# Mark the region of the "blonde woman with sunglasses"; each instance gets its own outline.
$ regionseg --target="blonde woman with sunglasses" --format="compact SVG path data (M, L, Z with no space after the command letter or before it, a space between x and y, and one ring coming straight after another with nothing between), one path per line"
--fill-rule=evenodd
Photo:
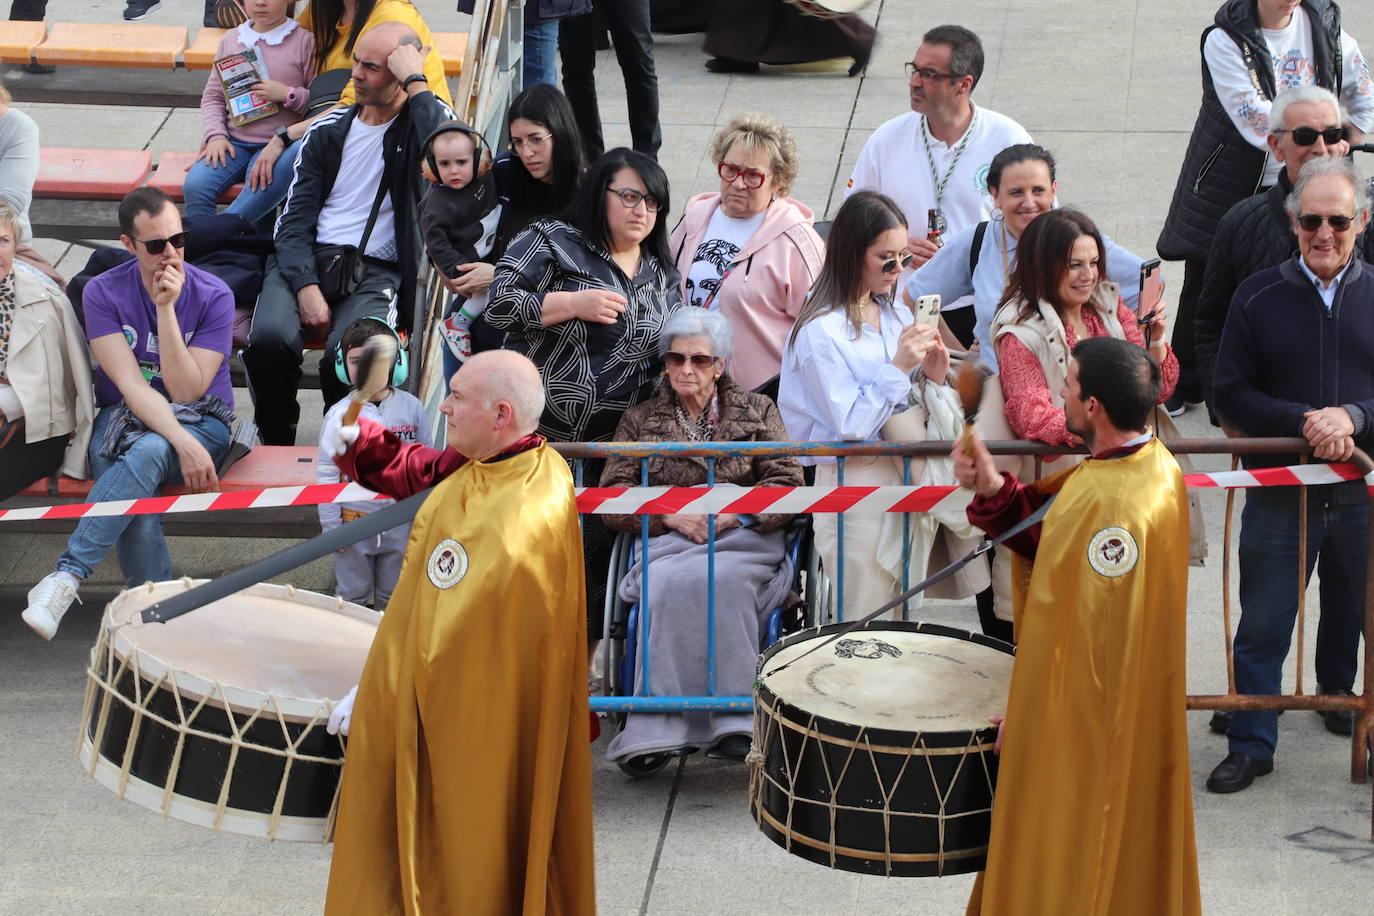
M962 429L962 416L955 393L946 383L951 358L934 325L916 323L911 310L893 299L893 289L907 260L907 221L898 206L885 195L867 191L852 194L838 211L829 237L826 262L790 337L782 361L779 406L791 441L850 441L951 439ZM840 540L844 540L843 615L846 620L870 612L900 592L904 566L902 517L894 514L847 516L842 522L832 513L813 516L816 543L831 581L837 583ZM960 540L974 535L960 506L940 513L909 516L909 580L918 582L937 543L950 553L961 549ZM842 479L834 458L799 458L802 463L816 465L816 485L900 485L905 477L903 460L885 456L846 459ZM931 597L969 597L988 585L986 567L974 564ZM954 480L947 460L911 461L909 482L939 484Z

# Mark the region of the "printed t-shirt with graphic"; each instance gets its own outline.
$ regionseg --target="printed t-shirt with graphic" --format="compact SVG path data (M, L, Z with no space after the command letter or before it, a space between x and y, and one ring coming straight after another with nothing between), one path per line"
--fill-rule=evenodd
M1218 98L1238 131L1250 144L1269 154L1267 138L1272 100L1262 99L1252 83L1241 52L1235 41L1219 27L1208 33L1203 48L1203 56ZM1287 28L1274 30L1261 30L1271 57L1277 91L1316 84L1311 23L1305 10L1300 6L1294 10ZM1341 101L1347 109L1351 123L1367 134L1374 126L1374 86L1367 63L1353 37L1341 31ZM1261 183L1265 188L1276 183L1281 164L1270 154Z
M154 389L166 395L160 369L159 343L157 337L157 308L143 287L137 260L131 260L95 277L84 287L83 300L88 341L120 333L129 345L146 379ZM232 344L234 301L229 288L214 275L183 262L185 281L174 310L187 346L219 353L224 356L206 393L216 395L232 409L233 395L228 362ZM119 402L123 397L114 383L98 365L93 374L97 407L105 407Z
M699 307L705 306L709 297L711 308L719 308L714 296L726 271L762 223L767 211L763 210L751 217L735 218L726 215L722 208L717 207L711 217L705 234L696 252L687 276L686 291L686 304Z

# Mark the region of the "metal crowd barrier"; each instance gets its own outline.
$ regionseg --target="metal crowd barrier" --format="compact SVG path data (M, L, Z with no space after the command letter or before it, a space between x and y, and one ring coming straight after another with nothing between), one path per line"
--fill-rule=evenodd
M1230 603L1232 512L1236 490L1228 490L1222 568L1227 690L1225 694L1189 695L1186 707L1191 710L1281 710L1348 711L1356 713L1351 755L1351 782L1364 783L1368 779L1374 735L1374 654L1369 637L1374 634L1374 589L1366 587L1362 693L1352 697L1305 694L1305 625L1307 486L1301 487L1299 500L1300 523L1297 633L1296 693L1265 696L1238 694L1235 687ZM844 462L851 457L886 455L903 459L903 484L910 486L911 459L948 457L952 442L796 443L558 443L553 446L573 463L577 486L584 486L585 462L614 456L639 459L641 485L648 486L648 463L653 457L704 458L707 465L708 485L714 485L716 461L728 457L789 456L834 456L837 460L838 485L844 485ZM715 696L715 623L714 516L708 516L707 625L708 690L706 696L658 696L653 693L648 647L652 621L648 587L649 563L641 564L643 581L637 653L644 680L633 696L592 696L591 709L603 712L746 711L753 708L752 696ZM1301 438L1175 440L1165 444L1178 455L1231 454L1234 464L1241 455L1295 453L1306 457L1311 451ZM1041 457L1075 450L1026 441L988 442L993 455L1034 455L1038 473ZM841 513L838 536L837 608L843 609L844 534ZM902 588L909 587L910 517L905 516L903 537L904 561ZM1374 473L1374 460L1358 449L1351 459L1364 474ZM638 538L642 557L649 553L649 516L644 514ZM1374 504L1371 500L1371 533L1367 574L1374 570ZM1371 810L1371 836L1374 840L1374 809ZM605 670L608 689L611 671Z

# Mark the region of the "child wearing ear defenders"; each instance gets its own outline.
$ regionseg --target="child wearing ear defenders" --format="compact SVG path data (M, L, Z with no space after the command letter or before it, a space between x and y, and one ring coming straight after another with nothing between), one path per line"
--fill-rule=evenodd
M423 171L430 184L420 204L421 227L430 258L443 276L450 291L458 293L453 284L489 251L499 217L495 211L497 195L486 145L479 134L460 121L447 121L436 127L427 140ZM484 293L461 301L455 298L453 310L441 325L444 338L453 355L461 362L471 355L470 325L485 307L487 299Z
M408 523L339 550L335 555L336 594L345 600L383 611L398 580L410 527ZM387 387L374 396L362 409L361 416L384 426L404 442L430 445L429 429L422 403L413 395L399 388ZM368 338L395 333L381 318L366 317L349 324L340 340L341 368L350 386L357 386L356 367ZM326 531L392 504L393 499L322 505L318 507L322 529ZM316 458L317 484L339 483L344 479L331 454L321 447ZM321 443L328 441L327 433L331 428L336 430L351 399L346 396L327 411L321 426ZM393 369L393 384L400 384L405 377Z

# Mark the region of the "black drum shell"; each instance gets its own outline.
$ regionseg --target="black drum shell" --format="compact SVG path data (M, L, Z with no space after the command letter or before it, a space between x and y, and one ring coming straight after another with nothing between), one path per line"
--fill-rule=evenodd
M179 713L176 697L165 682L156 687L144 677L137 680L148 711L174 724L186 716L186 727L219 736L220 740L179 731L142 715L129 768L130 775L152 785L166 788L176 753L178 737L184 738L173 791L177 795L216 806L224 783L230 782L227 808L270 815L289 762L291 771L283 793L281 816L324 819L329 814L341 774L343 747L338 737L326 733L324 720L314 723L280 720L275 712L265 711L246 729L242 728L253 712L235 709L231 714L243 733L243 742L231 763L233 733L225 707L207 702L192 714L201 698L181 696ZM135 709L109 696L93 704L86 731L100 757L121 767L135 722ZM136 703L132 666L115 667L114 692ZM331 759L339 762L325 763L291 758L254 749L254 745L285 750L306 731L310 732L297 747L300 755ZM108 701L103 734L97 735L102 706Z
M992 749L997 729L916 732L862 727L811 714L778 698L763 681L756 689L756 740L762 739L762 774L755 774L750 810L765 835L795 855L826 866L860 873L896 876L934 876L975 872L985 867L998 760ZM877 621L856 630L904 630L968 640L1014 655L1012 646L990 637L933 624ZM824 637L846 625L834 624L797 633L769 648L760 661L760 672L771 657L793 642ZM946 794L943 818L901 815L940 815L941 807L937 786ZM831 837L831 802L849 809L838 812ZM883 796L890 795L889 818L883 811ZM775 728L763 726L772 717L780 722ZM789 763L796 778L787 776Z

